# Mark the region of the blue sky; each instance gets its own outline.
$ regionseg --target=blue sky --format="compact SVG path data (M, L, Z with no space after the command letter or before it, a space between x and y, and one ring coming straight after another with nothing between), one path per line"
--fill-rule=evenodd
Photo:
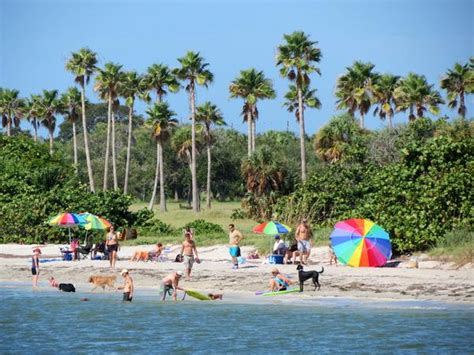
M198 104L208 99L220 107L229 125L244 132L246 128L240 116L241 100L229 99L228 86L241 70L253 67L264 72L274 83L278 99L259 103L260 118L257 127L258 131L273 129L298 131L293 114L287 113L281 105L289 82L279 76L275 63L276 47L283 42L283 34L301 30L311 35L311 39L319 42L323 56L320 66L323 75L312 79L323 105L321 109L306 111L307 134L313 134L336 113L334 93L335 80L355 59L375 63L377 71L405 75L411 71L426 75L427 79L439 89L439 80L443 73L456 62L465 63L474 53L474 0L411 0L389 1L380 0L324 1L277 0L271 1L223 1L69 0L0 0L0 87L19 89L23 97L45 89L56 89L63 91L73 84L73 77L63 69L70 53L86 46L97 52L101 65L108 61L122 63L125 69L144 72L149 64L163 62L173 67L178 65L176 59L189 50L199 51L210 64L210 69L215 75L215 82L207 89L199 87L197 95ZM188 118L187 95L182 91L167 98L181 120ZM371 115L366 118L367 127L375 129L385 125ZM472 96L468 99L468 113L473 116L474 104ZM90 101L99 101L90 87L88 93ZM405 115L396 115L395 123L405 121ZM140 104L137 108L138 113L143 113L146 105ZM455 115L449 108L442 113Z

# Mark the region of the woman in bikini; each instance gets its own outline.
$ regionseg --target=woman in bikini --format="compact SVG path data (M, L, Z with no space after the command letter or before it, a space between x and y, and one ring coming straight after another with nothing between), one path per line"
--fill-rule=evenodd
M118 247L118 238L113 226L111 226L108 233L107 234L106 240L106 244L109 254L109 258L110 266L111 268L115 268L116 259L117 255Z

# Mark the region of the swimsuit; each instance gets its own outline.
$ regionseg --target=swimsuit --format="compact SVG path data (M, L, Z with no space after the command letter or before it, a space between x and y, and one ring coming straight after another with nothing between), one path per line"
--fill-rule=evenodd
M38 271L36 267L35 259L36 258L32 257L32 265L31 269L32 275L36 275L39 273L39 269ZM38 259L38 263L39 265L39 261Z
M279 291L283 291L288 289L286 288L290 285L288 283L277 277L274 278L274 279L280 286Z
M311 247L310 246L310 242L307 240L299 240L298 243L298 250L302 252L309 252Z
M184 265L186 269L191 269L193 266L195 260L193 255L183 255L184 261Z
M113 251L117 252L118 250L118 245L116 244L111 244L113 245L108 245L107 248L109 252L113 252Z
M232 257L239 257L241 256L240 247L238 246L232 246L229 248L229 252Z
M132 301L132 297L130 297L130 292L124 292L123 295L123 302L130 302Z

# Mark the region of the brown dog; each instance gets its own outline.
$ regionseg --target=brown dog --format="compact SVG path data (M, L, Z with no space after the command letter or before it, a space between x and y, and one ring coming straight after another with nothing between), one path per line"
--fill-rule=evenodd
M88 282L93 284L94 286L92 290L90 291L94 291L97 287L102 287L104 291L106 286L110 288L114 288L114 284L116 279L116 276L90 276Z

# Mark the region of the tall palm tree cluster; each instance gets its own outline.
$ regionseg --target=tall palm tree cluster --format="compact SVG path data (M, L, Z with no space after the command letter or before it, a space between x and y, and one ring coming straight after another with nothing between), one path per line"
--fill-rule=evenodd
M35 142L40 123L48 129L50 153L53 154L53 139L57 116L61 115L72 124L74 157L74 165L77 173L79 164L77 154L76 124L81 120L90 190L94 192L96 188L92 168L88 137L86 110L86 87L95 75L93 87L100 100L107 104L107 133L104 162L103 190L108 190L109 174L109 162L111 158L113 188L118 191L115 138L115 118L122 98L128 108L127 151L123 192L128 193L134 106L138 99L148 104L146 111L152 139L156 142L156 163L154 187L148 209L153 209L158 183L160 187L160 209L166 212L164 163L163 148L172 135L181 157L188 162L192 181L192 207L195 212L199 212L199 191L196 172L197 142L203 141L207 154L206 206L211 208L211 149L213 145L212 127L225 124L222 113L216 105L208 101L197 107L196 93L200 85L207 88L215 79L204 58L197 52L190 51L177 60L179 64L175 69L161 63L151 65L144 74L124 70L121 64L109 62L98 68L97 54L87 47L72 53L65 66L67 71L74 75L74 80L78 87L71 87L61 95L55 90L46 90L27 99L20 98L18 90L0 89L0 112L5 133L10 137L13 128L18 128L22 119L27 120L33 125ZM444 100L423 75L409 73L406 77L376 73L374 64L355 61L337 80L335 94L337 108L346 111L352 116L359 112L360 128L364 127L365 117L374 106L374 114L387 121L391 129L394 113L408 111L410 121L423 116L426 110L436 114ZM318 65L322 57L321 50L308 34L298 31L283 36L283 43L277 48L276 63L282 77L287 78L290 82L283 106L290 112L294 113L299 126L301 170L301 180L306 181L305 118L304 112L308 108L320 109L321 104L312 85L315 74L321 75ZM249 163L256 150L256 122L259 118L258 101L277 97L272 83L263 72L252 67L241 72L229 85L230 97L243 99L242 113L243 120L248 126L248 157ZM441 80L440 86L447 91L448 107L457 108L462 117L466 116L466 95L474 92L474 57L467 63L454 65ZM177 126L176 115L165 100L166 95L178 92L182 86L188 94L191 126L190 134Z

